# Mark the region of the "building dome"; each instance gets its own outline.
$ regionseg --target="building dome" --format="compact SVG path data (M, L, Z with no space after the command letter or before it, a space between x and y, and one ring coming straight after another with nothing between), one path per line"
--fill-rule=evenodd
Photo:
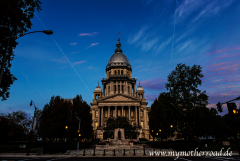
M137 87L137 91L139 91L144 90L142 86L140 86L140 82L139 81L139 86Z
M117 48L115 51L115 54L112 55L109 60L107 65L107 69L116 67L126 67L130 69L131 71L131 66L129 61L127 57L122 53L122 49L120 48L121 46L120 39L118 39L118 43L116 44Z
M101 87L99 85L95 88L94 92L101 92Z
M128 59L123 53L119 52L118 52L114 54L110 57L110 58L108 62L108 65L111 65L113 63L117 63L114 65L118 65L118 63L121 63L119 65L128 64L129 65L130 64ZM122 63L124 64L121 64Z
M137 91L142 90L143 90L143 87L142 86L138 86L137 89Z

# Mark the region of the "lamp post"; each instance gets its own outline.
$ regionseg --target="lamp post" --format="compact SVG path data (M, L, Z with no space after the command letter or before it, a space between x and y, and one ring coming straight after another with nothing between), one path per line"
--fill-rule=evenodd
M33 120L32 125L30 136L30 140L28 148L27 155L29 155L30 147L32 137L33 129L34 124L35 120L36 107L33 101L31 99L30 108L33 104L35 109L34 112L34 116Z
M65 144L67 141L67 136L68 126L65 126L66 132Z
M11 36L8 40L7 44L5 48L5 52L4 53L2 62L0 72L0 86L1 84L2 78L4 67L4 65L6 61L7 50L9 45L9 40L10 42ZM53 31L51 30L45 30L41 31L35 31L26 33L17 38L17 39L24 36L28 34L39 32L45 33L45 34L49 35L53 34Z

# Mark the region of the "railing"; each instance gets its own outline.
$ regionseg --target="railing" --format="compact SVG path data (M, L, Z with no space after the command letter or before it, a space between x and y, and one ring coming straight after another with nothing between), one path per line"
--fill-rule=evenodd
M143 156L141 155L146 156L146 151L147 149L148 155L151 155L151 153L154 153L155 149L153 150L152 148L142 149L97 149L93 148L95 149L82 149L79 151L79 155L86 156L116 156ZM70 155L74 155L75 153L75 151L71 151Z

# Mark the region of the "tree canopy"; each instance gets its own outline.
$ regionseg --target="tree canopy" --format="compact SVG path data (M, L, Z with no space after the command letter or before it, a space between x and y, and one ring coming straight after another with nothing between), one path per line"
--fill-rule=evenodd
M216 132L211 128L218 123L215 121L221 119L221 116L218 116L216 110L207 108L208 102L208 96L206 95L206 91L202 91L198 88L202 83L201 77L203 79L202 68L198 65L194 65L191 67L184 64L178 64L174 71L169 74L167 81L165 85L167 92L162 92L152 105L149 120L150 131L151 135L155 137L168 138L174 135L174 132L177 132L179 138L186 138L201 137L217 136Z
M35 9L39 10L41 9L40 4L41 4L40 0L0 0L0 7L1 5L0 14L0 69L0 96L2 100L6 100L9 96L10 92L9 94L10 87L17 78L11 74L10 67L11 69L11 61L13 60L14 56L13 49L15 49L17 45L18 44L16 40L31 28L32 25L31 20L33 18Z
M39 135L44 139L48 138L50 140L58 138L76 138L77 136L78 126L79 128L78 120L74 118L70 119L71 117L71 112L73 109L76 113L76 116L81 119L81 129L80 131L82 135L82 138L91 138L93 134L92 122L92 118L90 112L90 106L84 101L83 101L81 96L77 95L73 100L73 105L72 103L61 98L60 96L52 97L49 103L44 106L42 113L40 117L40 122ZM64 128L68 125L68 129Z
M110 117L107 121L106 123L106 127L104 129L104 133L103 135L104 139L110 138L113 139L114 137L114 130L117 128L124 128L125 136L125 138L130 139L136 139L139 134L139 133L136 129L136 127L131 125L126 117L120 117L114 118Z

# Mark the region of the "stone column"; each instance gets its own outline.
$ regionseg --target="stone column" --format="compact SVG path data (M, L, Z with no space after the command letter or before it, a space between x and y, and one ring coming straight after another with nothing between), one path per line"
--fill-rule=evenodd
M118 81L116 81L116 93L118 93Z
M103 92L102 90L103 96L105 96L105 88L104 83L102 84L103 88Z
M103 121L104 116L103 118L104 115L103 110L104 107L102 105L101 110L101 126L102 128L104 126Z
M135 106L135 118L136 126L138 126L138 117L137 112L138 114L137 110L137 106Z
M115 106L115 118L117 118L117 106Z
M124 106L121 106L122 110L121 116L123 117L125 115L123 114L124 108L123 110Z
M147 126L147 111L145 107L144 112L144 127L146 130Z
M113 82L111 80L110 85L110 93L108 94L112 94L113 88Z
M138 107L139 119L138 118L139 122L139 126L141 126L141 113L140 108L141 106ZM143 128L143 127L142 126L142 128Z
M121 94L122 92L122 85L121 87L122 83L121 80L119 84L120 84L120 89L119 90Z
M127 87L127 81L125 81L125 90L124 88L125 92L123 93L128 94Z
M110 106L108 106L108 118L110 118Z
M102 126L100 124L100 107L98 107L98 127Z
M130 94L132 97L132 84L130 82Z
M133 96L135 96L135 83L133 86Z
M128 118L129 116L129 121L131 117L130 113L131 107L131 106L128 106L129 114Z

